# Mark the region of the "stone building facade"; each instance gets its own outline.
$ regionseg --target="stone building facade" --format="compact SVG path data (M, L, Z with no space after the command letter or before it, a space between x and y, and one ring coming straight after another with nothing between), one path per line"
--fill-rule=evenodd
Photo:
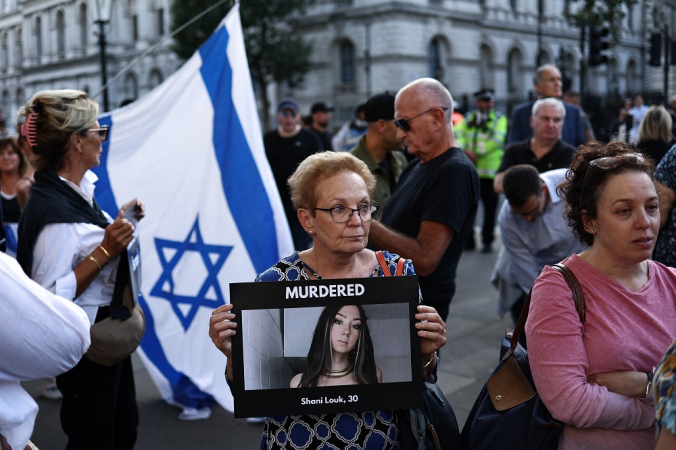
M3 117L12 122L16 111L34 92L45 89L73 88L83 90L102 103L102 96L96 93L101 90L101 75L100 54L97 35L98 27L93 21L87 0L0 0L0 105ZM114 3L112 18L106 29L108 76L109 80L138 56L158 42L169 32L169 0L119 0ZM109 87L110 110L118 107L123 100L137 98L152 89L178 68L179 61L169 48L170 40L166 41Z
M363 101L371 94L387 90L394 92L407 83L419 77L432 76L444 82L461 105L471 103L471 94L481 88L492 87L505 105L509 99L520 100L532 93L532 76L540 53L539 63L556 63L571 81L570 88L579 89L580 59L580 30L566 23L564 11L579 4L564 0L541 0L542 14L538 14L538 0L318 0L296 30L314 44L311 71L304 86L291 92L280 89L278 96L295 95L305 114L313 101L323 100L336 108L336 122L350 118L356 104ZM592 92L625 94L645 90L644 50L646 31L646 2L642 0L628 12L624 22L621 43L609 50L609 64L587 70L587 85Z

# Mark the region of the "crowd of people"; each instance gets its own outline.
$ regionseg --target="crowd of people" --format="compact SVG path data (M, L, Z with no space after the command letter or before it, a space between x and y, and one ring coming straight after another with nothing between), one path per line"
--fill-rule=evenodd
M414 325L420 340L420 381L436 382L438 365L445 345L458 264L464 251L493 252L496 238L502 242L490 280L497 290L497 313L517 319L532 288L532 297L525 339L536 389L552 416L565 424L559 443L561 449L610 448L670 448L676 440L676 395L673 373L676 331L676 166L673 111L660 105L645 106L640 95L624 103L612 142L599 143L575 91L563 95L560 71L553 65L544 65L534 72L533 87L537 97L515 108L510 117L495 109L495 90L485 87L474 94L475 107L459 118L450 91L436 79L417 79L395 92L378 93L355 107L355 116L331 136L331 106L317 101L304 119L294 98L280 99L276 111L277 127L264 135L265 150L290 227L295 250L257 277L256 282L301 281L390 276L400 265L402 276L418 275L420 298ZM0 243L9 255L0 255L0 273L7 288L0 293L7 312L0 321L0 332L14 350L25 346L31 357L0 352L0 441L4 447L24 448L30 436L37 407L18 384L25 379L55 376L61 402L61 423L70 448L132 449L137 437L138 415L130 357L109 365L94 362L88 354L90 327L110 317L118 317L130 276L124 252L135 232L124 212L131 210L139 221L145 214L143 202L133 199L113 219L98 207L94 194L96 168L108 130L97 121L98 105L83 92L64 90L38 92L18 111L18 137L0 137L0 211L4 216ZM359 304L326 307L316 328L305 368L288 381L291 388L381 383L383 375L374 358L367 314ZM338 448L397 448L400 430L393 410L265 417L261 448L317 448L323 444ZM232 339L238 332L238 319L229 303L212 311L208 335L223 355L228 386L236 379ZM19 331L28 307L58 317L47 325L44 338L53 342L42 347ZM587 314L581 322L561 273L547 266L562 261L581 282ZM4 405L22 405L20 421L5 423Z

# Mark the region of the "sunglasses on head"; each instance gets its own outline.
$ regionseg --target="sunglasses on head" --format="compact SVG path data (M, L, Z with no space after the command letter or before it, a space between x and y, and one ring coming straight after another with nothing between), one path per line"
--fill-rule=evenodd
M410 123L412 120L436 109L440 109L444 112L450 108L447 107L433 107L414 116L407 119L394 119L394 123L396 127L406 132L411 131Z

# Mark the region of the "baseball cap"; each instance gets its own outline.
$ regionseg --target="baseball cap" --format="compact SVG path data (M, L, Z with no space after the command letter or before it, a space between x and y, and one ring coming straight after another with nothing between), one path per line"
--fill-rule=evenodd
M494 96L495 94L493 89L486 88L478 91L473 94L474 98L477 100L483 100L494 101Z
M375 122L382 119L385 120L394 120L394 112L395 96L387 91L381 94L377 94L368 99L365 105L365 120L368 122Z
M328 107L326 103L322 102L317 102L312 105L311 110L311 114L313 114L317 112L332 112L333 108L332 107Z
M287 109L290 109L298 112L300 110L298 105L296 101L290 98L286 98L281 100L278 105L278 112L282 112Z

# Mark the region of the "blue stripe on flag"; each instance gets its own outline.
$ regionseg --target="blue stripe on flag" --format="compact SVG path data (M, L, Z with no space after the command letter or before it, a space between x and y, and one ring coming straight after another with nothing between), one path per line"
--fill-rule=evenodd
M174 368L168 360L155 329L153 314L141 293L138 299L144 313L146 321L146 329L141 346L146 355L167 380L171 387L174 401L184 406L196 408L213 407L215 400L211 395L203 392L186 376ZM109 136L107 141L102 144L102 152L99 166L92 170L99 178L96 184L96 200L100 207L108 213L111 217L115 218L119 210L112 188L107 167L107 161L109 153L109 145L114 130L112 116L109 115L99 118L100 125L109 125Z
M232 64L247 64L247 60L231 62L227 57L228 33L225 27L220 27L199 50L203 62L201 73L212 101L215 113L213 138L216 156L220 167L223 187L230 210L256 271L260 273L276 263L279 255L272 207L247 141L232 98Z

